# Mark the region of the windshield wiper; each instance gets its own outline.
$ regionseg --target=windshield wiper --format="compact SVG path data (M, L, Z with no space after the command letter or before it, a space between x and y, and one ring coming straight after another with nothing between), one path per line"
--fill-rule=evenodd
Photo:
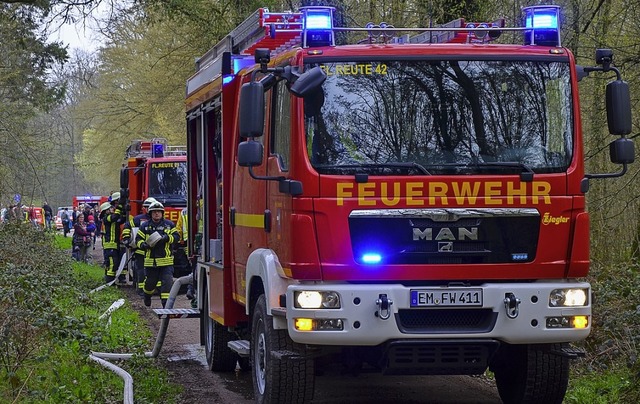
M521 181L525 182L529 182L533 180L534 172L529 166L523 163L514 161L512 162L506 161L508 162L488 162L476 163L476 165L481 166L497 167L518 168L524 170L520 174Z
M343 165L315 165L314 167L319 170L337 170L352 169L359 170L357 169L371 170L390 169L413 170L425 175L433 175L423 166L414 162L386 162L384 163L351 164Z
M430 165L429 168L451 168L449 167L458 168L474 168L479 169L483 167L494 167L515 168L521 170L520 175L521 181L528 182L532 181L535 173L529 166L523 163L514 161L507 161L503 162L499 161L493 162L482 162L460 163L446 163Z

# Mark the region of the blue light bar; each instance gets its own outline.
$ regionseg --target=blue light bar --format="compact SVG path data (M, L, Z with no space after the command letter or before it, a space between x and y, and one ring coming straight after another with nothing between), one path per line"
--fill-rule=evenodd
M527 16L525 25L527 28L542 29L558 29L558 21L557 16L555 12L551 11L544 10L543 12L537 13L533 13Z
M242 69L253 66L255 63L255 61L253 57L239 57L235 58L236 57L232 58L232 67L233 69L232 74L238 74Z
M375 264L380 263L382 258L380 254L374 253L364 253L361 259L363 263L368 264Z
M538 6L523 7L523 11L525 14L525 32L525 45L555 46L560 47L560 7L553 5L540 5Z
M316 30L318 29L323 30L328 30L332 29L332 25L331 12L327 13L322 10L324 12L320 12L315 10L308 13L304 21L305 23L305 29L310 30Z
M303 42L302 44L304 48L320 46L335 46L333 30L333 17L334 7L311 6L309 7L301 7L300 10L303 15Z
M152 156L155 157L163 157L163 144L155 144L153 145Z

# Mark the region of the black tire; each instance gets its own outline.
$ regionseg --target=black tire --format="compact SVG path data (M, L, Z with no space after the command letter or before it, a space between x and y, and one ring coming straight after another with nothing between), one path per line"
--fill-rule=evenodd
M205 353L209 370L216 371L226 372L235 370L237 361L237 354L228 347L228 342L234 340L235 336L231 333L222 325L214 320L209 316L208 297L206 289L203 294L204 297L201 327L203 327L204 335L204 341Z
M251 362L254 391L256 402L262 404L308 403L313 398L315 377L313 359L278 360L273 357L270 353L277 351L295 352L304 356L305 351L304 346L294 343L289 337L286 330L274 330L272 319L267 313L265 296L261 294L256 303L252 315L251 342Z
M491 369L494 373L498 391L502 400L505 404L520 403L562 403L566 392L569 378L569 358L558 355L552 351L562 349L562 344L545 344L543 345L506 345L501 348L492 364Z

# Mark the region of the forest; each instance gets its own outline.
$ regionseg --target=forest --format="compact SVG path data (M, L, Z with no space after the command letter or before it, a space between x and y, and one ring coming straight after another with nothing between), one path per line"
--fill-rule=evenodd
M126 147L135 139L161 137L174 144L185 144L185 82L195 72L195 61L254 10L263 6L275 10L296 10L300 5L321 4L337 6L342 24L363 27L369 22L385 22L394 26L427 27L463 17L469 21L492 21L504 17L507 26L521 26L521 8L537 2L518 0L457 1L449 0L343 0L308 1L242 0L135 0L124 2L109 0L0 0L0 203L6 207L18 193L27 204L67 205L73 195L88 193L106 195L118 188L118 176ZM637 294L640 248L640 184L638 178L640 163L635 163L624 177L611 180L593 180L586 197L591 220L591 251L592 267L590 279L598 300L595 306L596 328L585 344L589 351L584 369L606 369L617 363L627 364L635 375L640 368L636 362L640 329L637 314L640 310ZM562 0L552 2L562 8L562 44L573 52L578 64L592 67L596 48L611 48L615 54L613 62L630 86L633 116L632 140L638 137L640 70L640 3L598 0ZM614 74L593 76L579 83L587 172L612 172L618 169L609 162L608 144L615 138L608 133L603 99L605 84L614 78ZM91 21L101 45L93 53L47 39L63 23L87 24ZM361 122L334 122L325 125L347 126L366 134ZM410 85L398 97L418 103L425 96L413 97ZM488 139L487 150L490 154L505 139ZM482 127L490 132L494 106L487 104L488 122ZM553 164L564 168L567 158L561 152ZM428 69L432 76L442 73L432 66L415 66L414 69ZM416 130L425 130L434 122L415 122ZM505 105L511 116L518 113L516 104ZM351 85L367 89L367 83L345 83L346 92ZM340 152L334 149L333 156L318 156L333 162ZM360 150L372 156L378 151L365 147ZM397 74L412 74L408 69L397 69ZM564 72L539 72L558 76ZM557 104L563 96L558 88ZM332 107L341 108L339 98ZM517 125L529 126L525 119ZM539 91L531 87L533 96ZM372 140L363 138L363 145Z

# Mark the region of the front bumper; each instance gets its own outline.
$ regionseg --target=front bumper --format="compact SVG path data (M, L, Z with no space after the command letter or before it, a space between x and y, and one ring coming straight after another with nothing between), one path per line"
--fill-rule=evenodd
M571 288L582 288L590 290L590 284L579 282L538 281L529 283L487 283L471 287L482 289L483 303L481 307L445 307L411 308L410 303L410 291L421 287L396 284L342 284L290 285L287 290L287 329L294 342L316 345L354 345L371 346L398 339L472 339L485 338L515 344L575 342L587 337L591 328L591 308L590 301L583 307L549 307L549 293L554 289ZM293 307L294 293L301 290L336 291L341 299L341 309L301 309ZM294 327L298 318L317 320L341 319L343 330L299 331ZM586 316L589 322L585 328L547 328L547 318ZM516 315L505 306L505 296L513 296L519 300ZM383 293L389 303L386 315L381 315L379 300ZM457 285L451 288L464 289Z

